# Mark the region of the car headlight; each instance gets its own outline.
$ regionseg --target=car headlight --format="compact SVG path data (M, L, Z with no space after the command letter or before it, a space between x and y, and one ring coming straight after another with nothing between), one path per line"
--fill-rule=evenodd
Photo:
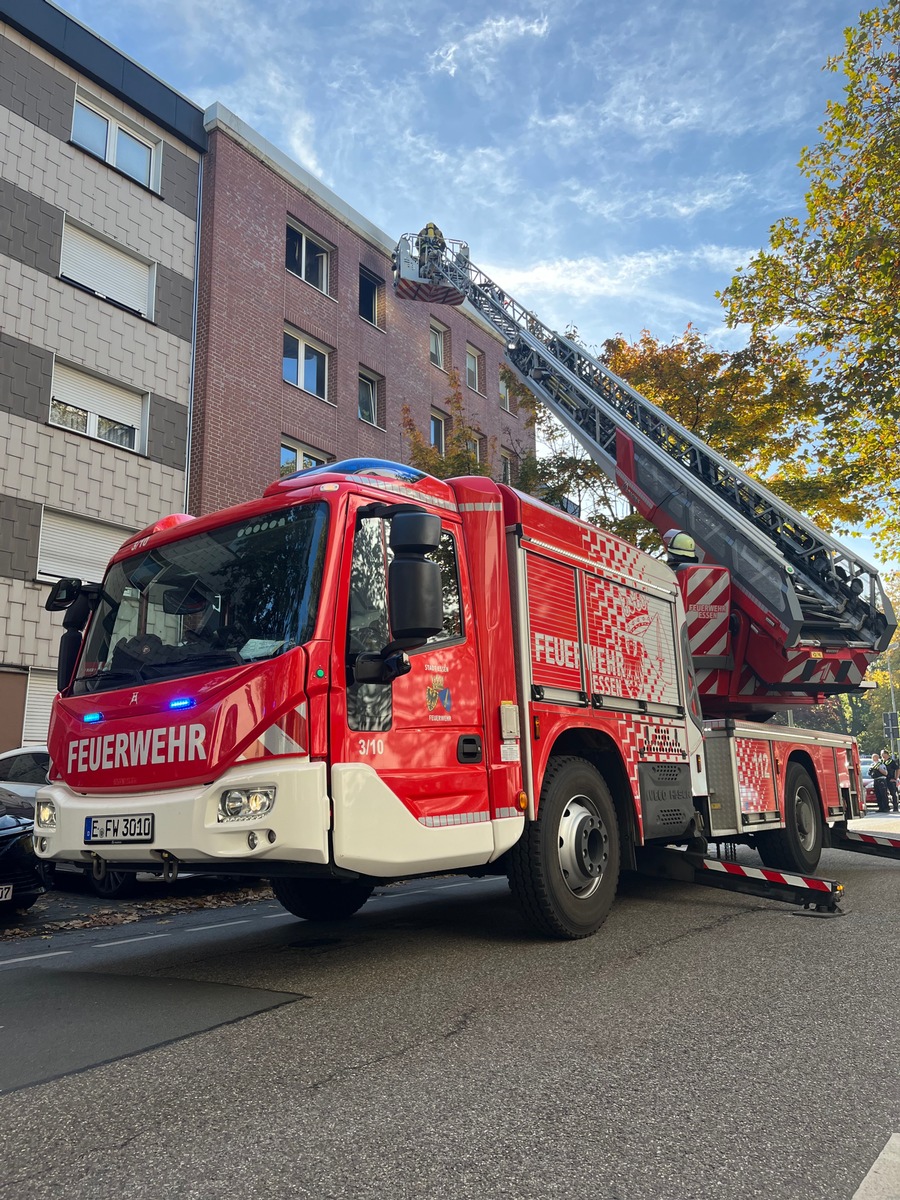
M275 786L244 789L230 789L222 793L219 798L217 818L218 822L250 820L266 815L271 812L274 807L276 790Z
M43 801L38 801L35 808L35 820L38 827L46 829L55 829L57 822L56 810L55 805L52 801L45 800Z

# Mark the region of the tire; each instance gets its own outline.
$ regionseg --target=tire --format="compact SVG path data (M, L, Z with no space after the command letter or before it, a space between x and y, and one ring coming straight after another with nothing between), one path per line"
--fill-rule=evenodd
M123 899L133 895L136 889L136 876L134 872L124 872L108 869L102 880L96 879L91 872L87 875L94 894L104 899Z
M589 762L577 757L561 757L552 761L545 775L537 817L509 853L508 875L510 887L527 921L538 932L551 938L574 940L593 935L607 917L616 893L620 866L620 836L614 804L604 779Z
M328 922L339 921L350 917L362 907L371 895L375 885L355 880L277 877L271 880L273 891L280 904L292 914L303 919L316 922Z
M823 845L823 816L817 790L808 772L799 763L790 763L787 768L784 802L785 829L757 834L755 839L758 852L764 864L770 868L795 871L804 874L814 873L818 865Z

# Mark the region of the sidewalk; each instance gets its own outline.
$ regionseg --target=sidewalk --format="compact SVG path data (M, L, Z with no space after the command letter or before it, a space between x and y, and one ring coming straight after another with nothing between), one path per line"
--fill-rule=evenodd
M848 827L851 831L861 833L882 834L900 839L900 813L883 813L875 811L868 811L864 817L848 822Z

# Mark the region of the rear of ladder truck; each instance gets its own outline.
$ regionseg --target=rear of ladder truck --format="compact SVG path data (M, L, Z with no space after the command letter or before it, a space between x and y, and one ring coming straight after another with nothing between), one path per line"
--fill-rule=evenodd
M703 715L717 725L755 722L758 730L778 708L817 704L832 695L861 690L869 663L889 645L898 622L877 570L719 455L612 372L573 340L551 330L472 263L466 243L447 239L430 226L421 235L404 234L394 254L394 284L398 297L435 304L469 304L505 340L506 360L518 379L549 409L660 535L673 528L689 532L703 552L702 563L678 571ZM840 897L840 885L779 869L762 872L691 851L655 850L644 855L647 871L833 910ZM900 859L900 839L850 832L846 822L862 812L864 786L853 766L839 803L827 808L832 824L822 823L820 846ZM712 592L721 598L718 636L710 638L709 605L702 603ZM727 846L734 835L720 831L708 809L706 828L712 838Z

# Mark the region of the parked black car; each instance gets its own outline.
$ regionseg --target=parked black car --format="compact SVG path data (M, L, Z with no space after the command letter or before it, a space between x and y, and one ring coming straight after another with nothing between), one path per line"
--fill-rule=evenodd
M8 812L0 801L0 921L8 920L15 911L30 908L44 891L33 846L32 837L33 824L32 820Z

